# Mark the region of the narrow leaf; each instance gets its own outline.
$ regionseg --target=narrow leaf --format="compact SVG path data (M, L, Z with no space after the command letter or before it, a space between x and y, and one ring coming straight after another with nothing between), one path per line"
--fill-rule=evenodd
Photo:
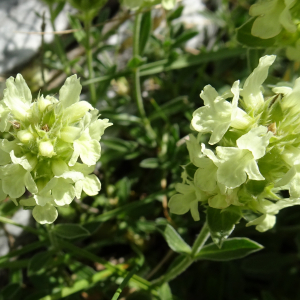
M52 257L53 252L49 251L43 251L45 252L40 252L34 255L30 260L28 266L28 276L31 276L35 274L40 274L44 272L46 268L46 267L51 260L51 255Z
M101 143L102 143L109 148L112 149L116 150L120 152L131 152L137 147L137 143L133 141L127 141L117 138L112 138L106 137L101 139Z
M151 10L145 12L142 17L141 24L140 37L139 41L140 41L139 45L140 47L139 51L140 55L143 55L144 51L151 33L152 25Z
M184 8L184 6L179 6L178 8L171 12L167 18L168 22L172 22L171 21L180 17Z
M158 290L158 294L160 298L160 300L173 300L173 298L170 287L168 283L164 283L164 284L160 286Z
M219 247L213 243L207 245L202 248L200 252L196 255L196 259L208 260L217 261L225 261L237 259L242 258L250 254L258 251L264 248L263 246L247 238L232 238L224 241L221 249L217 248Z
M170 224L165 224L167 225L158 225L158 229L164 237L170 248L174 251L178 253L191 253L191 248L182 238L178 233Z
M80 225L76 224L58 224L52 229L52 233L66 239L72 239L81 237L85 237L90 235L89 231Z
M199 33L200 32L192 30L194 31L185 31L177 38L176 39L173 43L172 46L173 48L177 47L186 42L194 37L199 34Z
M159 160L156 158L149 158L142 160L140 163L140 167L145 168L154 169L159 167Z

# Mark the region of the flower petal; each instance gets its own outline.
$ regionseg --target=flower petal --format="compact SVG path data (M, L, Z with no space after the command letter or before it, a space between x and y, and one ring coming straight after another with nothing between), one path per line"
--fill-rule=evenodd
M58 213L55 207L52 205L48 203L47 204L43 206L38 206L40 205L35 206L32 212L32 214L36 221L41 224L50 224L54 222L57 219Z
M266 151L266 147L267 147L269 143L269 139L273 136L273 134L270 130L269 133L267 127L261 126L258 127L253 129L252 129L246 134L240 137L236 142L239 149L246 149L252 152L253 155L255 159L258 159L264 156Z
M245 105L252 110L258 110L264 103L264 98L261 90L262 84L266 79L268 75L269 68L273 63L276 58L276 55L267 55L261 58L260 58L258 67L256 67L246 80L244 84L243 89L240 93L243 97Z
M63 107L66 108L79 101L79 98L81 91L82 88L80 83L80 79L77 79L77 75L73 75L69 77L68 77L59 92L59 99L62 104Z
M31 92L22 76L23 75L18 74L16 78L10 77L6 82L7 87L4 91L4 96L3 101L12 112L17 119L22 121L26 119L29 115L30 106L32 99Z

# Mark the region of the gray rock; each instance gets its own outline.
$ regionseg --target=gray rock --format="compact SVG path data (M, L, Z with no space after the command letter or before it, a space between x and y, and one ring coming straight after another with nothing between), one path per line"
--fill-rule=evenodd
M21 33L22 32L41 32L42 18L37 15L38 12L41 16L45 10L46 31L52 31L47 4L37 0L2 0L0 3L0 74L4 74L16 67L27 62L29 60L37 53L41 43L41 35ZM57 30L62 30L66 28L68 23L67 14L69 7L65 5L63 12L59 14L55 22ZM45 42L51 42L53 39L53 34L45 34Z
M9 247L8 240L5 234L4 230L0 229L0 257L6 255L9 251Z

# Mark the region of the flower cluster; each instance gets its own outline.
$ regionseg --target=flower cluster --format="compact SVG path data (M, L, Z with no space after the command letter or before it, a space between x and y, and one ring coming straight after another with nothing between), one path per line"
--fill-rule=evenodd
M280 46L287 47L286 50L287 57L292 60L300 60L300 40L299 21L300 5L299 1L293 0L271 0L269 1L260 1L250 7L249 14L256 18L253 24L251 32L252 35L263 39L267 39L276 37L276 43Z
M197 109L193 114L191 127L198 132L197 136L190 135L187 144L191 163L186 166L182 176L183 182L176 185L177 194L173 195L168 203L172 213L181 214L191 211L194 220L199 220L198 203L221 210L233 205L248 222L247 226L256 225L257 231L265 231L273 227L276 221L276 215L280 209L300 203L300 101L300 77L296 80L293 88L283 84L273 87L273 95L265 97L262 85L267 77L269 68L275 60L275 55L261 57L259 64L245 81L241 89L239 81L234 82L232 88L220 96L211 85L206 86L200 95L204 102L204 106ZM288 190L290 197L285 199L281 195L281 190ZM208 146L204 143L209 133Z
M54 222L58 215L56 207L69 205L75 197L80 198L83 190L87 195L96 195L101 187L99 179L92 173L96 163L100 157L101 150L99 141L105 129L112 124L106 119L98 119L98 111L85 101L79 101L81 86L76 75L69 77L59 92L59 100L52 96L44 97L40 94L33 102L31 93L22 76L18 74L16 78L10 77L7 81L3 99L0 103L0 130L8 139L0 139L0 201L9 196L15 204L33 208L32 215L41 224ZM26 189L31 193L31 197L27 199L18 199L25 193Z

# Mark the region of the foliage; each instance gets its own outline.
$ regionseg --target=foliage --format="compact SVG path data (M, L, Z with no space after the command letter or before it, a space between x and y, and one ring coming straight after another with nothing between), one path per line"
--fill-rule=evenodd
M68 16L72 32L56 35L53 43L43 43L38 60L37 82L25 76L27 70L20 70L29 86L20 75L7 81L7 91L0 108L1 144L1 176L4 201L0 203L0 222L10 242L10 252L0 258L1 299L47 300L58 299L213 299L263 299L296 299L300 298L299 275L299 206L282 209L274 223L275 214L288 203L293 205L298 203L298 127L297 101L299 69L298 64L288 60L281 48L297 47L298 29L294 32L289 21L297 25L298 1L268 0L273 9L264 16L270 18L279 15L276 34L271 36L252 35L252 26L264 32L258 23L264 17L256 14L258 5L251 1L211 1L201 14L216 26L213 36L209 29L203 28L203 44L192 49L185 44L197 35L197 28L186 28L180 17L184 12L184 3L171 1L123 1L117 9L112 7L110 1L44 0L50 11L50 23L54 32L56 19L66 5L71 5L78 11ZM22 225L12 217L20 209L30 209L50 205L59 212L53 224L40 224L32 219L30 224ZM30 119L32 111L38 114L37 125L50 113L49 121L59 125L55 134L39 127ZM40 175L23 167L29 165L28 154L42 167ZM22 237L15 238L10 234L9 225L22 228ZM67 144L66 152L59 152L56 147L58 139ZM273 228L262 233L245 226L245 220L263 230ZM51 183L46 192L51 199L40 197L40 190ZM4 172L7 168L18 168L18 175ZM53 196L62 189L63 203ZM198 136L191 135L190 122L193 128L199 132ZM76 172L78 178L62 175ZM33 143L35 151L31 152L28 142ZM235 179L232 172L237 169L239 174ZM56 167L56 153L61 157ZM81 144L80 136L88 134ZM84 184L90 178L95 184ZM44 178L42 187L36 182ZM86 116L90 116L90 122L85 123ZM78 119L70 121L75 114Z

